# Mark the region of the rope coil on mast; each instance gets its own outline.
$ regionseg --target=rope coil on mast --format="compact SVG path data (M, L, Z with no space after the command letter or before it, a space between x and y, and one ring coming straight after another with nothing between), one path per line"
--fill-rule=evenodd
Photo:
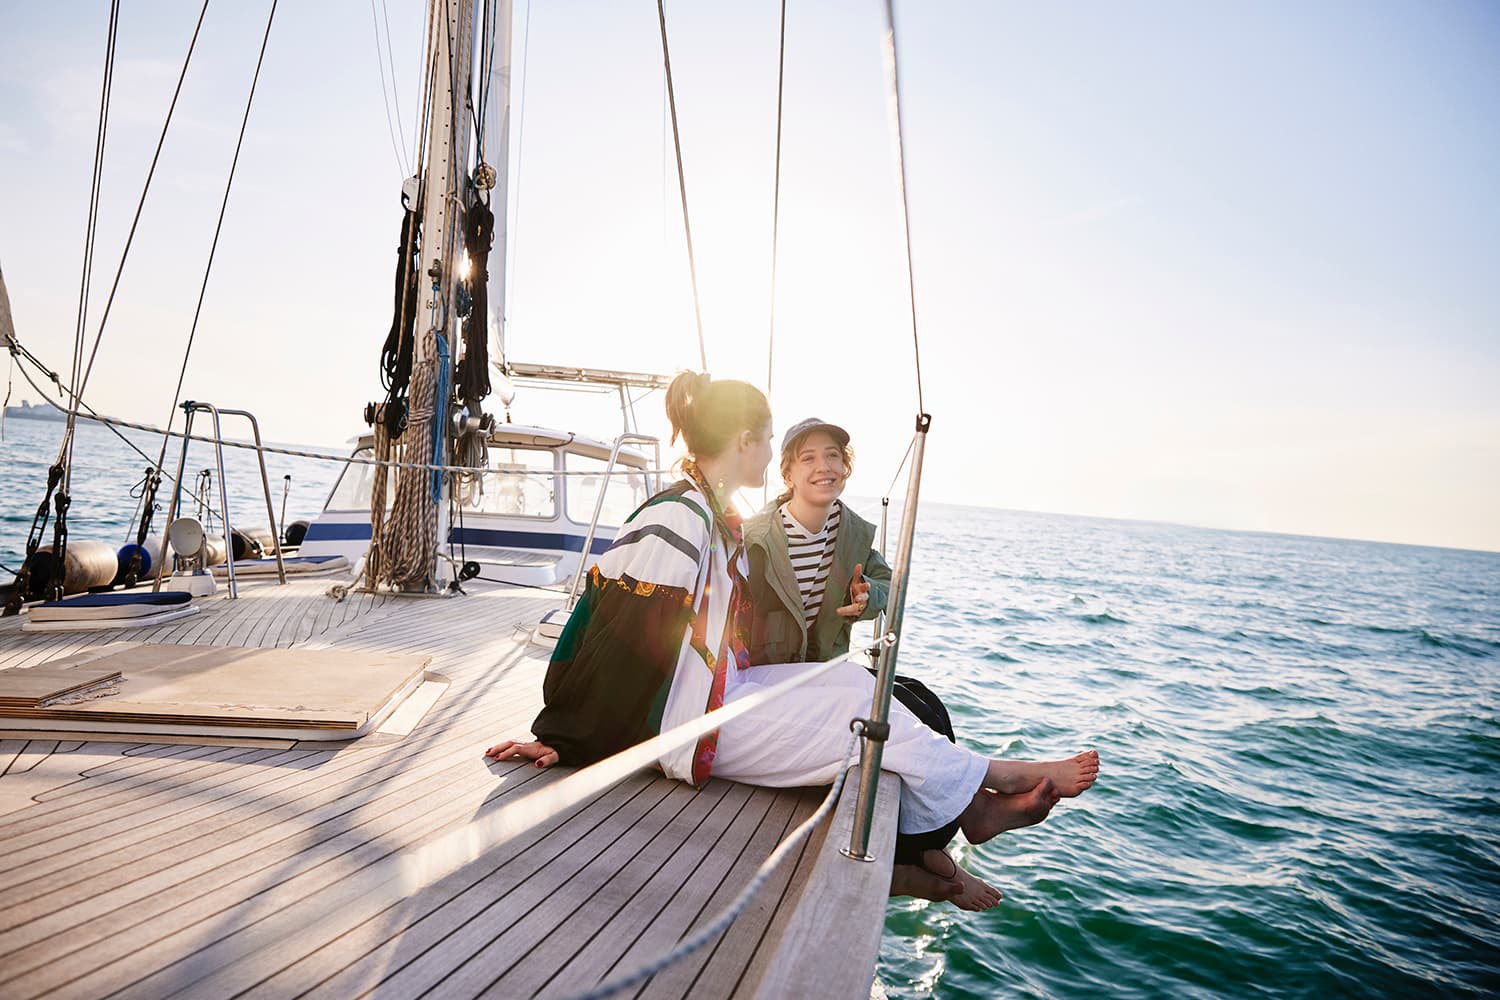
M446 344L439 344L450 318L449 304L444 299L444 257L454 244L454 226L442 226L445 246L428 245L437 235L428 231L422 215L435 207L428 200L430 179L429 145L434 143L433 129L438 126L436 97L440 72L446 74L448 92L453 98L446 109L445 130L454 140L463 111L456 106L455 66L463 40L455 35L451 5L446 0L429 8L427 63L424 84L422 127L416 135L422 151L416 181L421 193L411 222L417 242L402 248L403 267L411 266L404 288L398 285L401 303L382 360L388 364L394 345L399 377L409 365L409 379L404 400L393 384L383 412L390 438L402 437L401 454L423 464L438 462L448 408ZM368 575L371 585L388 583L400 592L426 592L432 581L437 555L438 510L434 496L442 488L435 475L409 471L397 475L390 517L372 509L372 545L377 521L384 520L380 537L379 575ZM420 334L414 333L421 262L431 259L427 328ZM449 155L444 175L444 190L453 191L457 157ZM446 67L438 65L440 52L445 57ZM447 213L446 200L437 210Z

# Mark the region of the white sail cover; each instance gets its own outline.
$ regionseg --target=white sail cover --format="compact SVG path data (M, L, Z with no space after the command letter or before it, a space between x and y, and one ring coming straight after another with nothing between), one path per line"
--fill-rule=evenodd
M496 171L496 185L491 194L490 206L495 216L494 241L489 263L487 329L490 342L489 358L498 366L505 358L505 321L508 248L508 216L512 11L512 0L489 0L485 10L491 41L488 65L482 77L487 83L481 96L484 127L483 157Z
M8 347L14 340L14 327L9 299L3 276L3 269L0 269L0 340Z

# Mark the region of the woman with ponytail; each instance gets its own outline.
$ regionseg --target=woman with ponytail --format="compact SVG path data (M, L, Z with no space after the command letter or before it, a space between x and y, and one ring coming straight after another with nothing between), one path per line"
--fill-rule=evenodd
M666 408L673 435L685 440L684 478L633 512L589 574L588 587L559 639L543 683L544 707L533 724L532 741L505 740L485 752L494 761L520 756L540 766L590 764L807 669L804 663L752 666L748 647L752 613L743 540L731 499L741 487L761 487L772 452L771 412L763 393L746 383L683 372L667 389ZM970 841L978 844L1005 830L1039 822L1060 797L1081 794L1098 776L1098 756L1092 751L1059 761L1041 763L989 759L946 740L898 703L893 703L883 766L903 777L898 828L903 834L935 831L956 820ZM657 763L666 775L699 785L712 775L777 788L831 783L842 763L851 719L868 714L875 682L864 668L846 661L789 695L751 710L690 745L664 754Z

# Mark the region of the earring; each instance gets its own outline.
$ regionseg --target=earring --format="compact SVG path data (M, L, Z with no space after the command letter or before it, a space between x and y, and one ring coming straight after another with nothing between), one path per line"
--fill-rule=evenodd
M725 486L724 481L721 476L718 480L716 485L717 491L722 494L724 490Z

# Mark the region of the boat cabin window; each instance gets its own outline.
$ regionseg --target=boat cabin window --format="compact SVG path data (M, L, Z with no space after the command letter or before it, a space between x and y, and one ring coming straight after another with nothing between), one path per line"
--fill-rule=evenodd
M486 513L508 516L551 518L556 516L554 457L552 451L529 449L491 447L488 452L491 471L484 476L483 493L474 509Z
M324 509L333 511L354 510L370 510L371 493L375 475L382 471L379 466L349 463L344 467ZM394 469L388 467L383 471L387 476L387 506L394 501ZM356 450L354 457L360 459L373 459L372 448L364 447Z
M624 465L617 461L609 478L599 522L601 526L617 527L650 496L644 471ZM569 477L567 495L567 518L576 523L586 525L591 522L601 486L606 478L601 475ZM569 452L564 454L564 467L569 472L603 473L608 467L608 461Z

